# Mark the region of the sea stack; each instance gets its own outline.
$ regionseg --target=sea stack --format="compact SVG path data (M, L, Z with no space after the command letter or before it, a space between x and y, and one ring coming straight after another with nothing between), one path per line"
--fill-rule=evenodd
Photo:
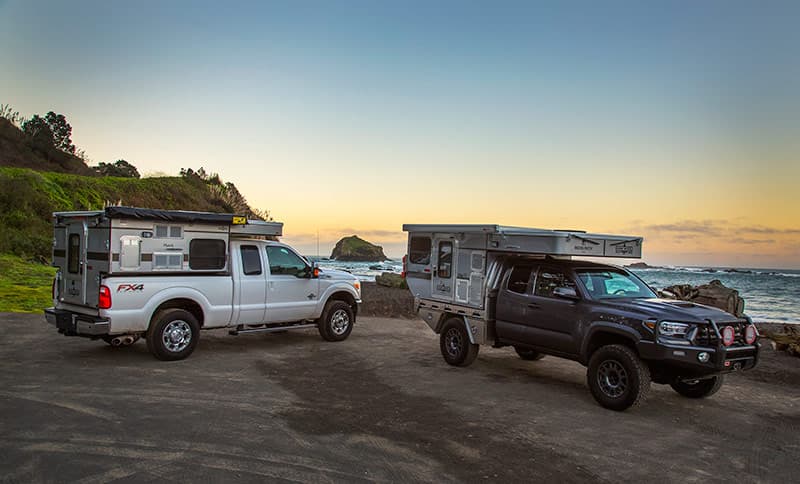
M377 246L354 235L352 236L343 238L337 242L333 250L330 258L339 261L350 261L381 262L387 260L381 246Z

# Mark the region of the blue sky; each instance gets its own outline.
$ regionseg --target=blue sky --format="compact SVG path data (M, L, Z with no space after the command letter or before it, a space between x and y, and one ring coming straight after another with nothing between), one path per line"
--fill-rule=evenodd
M714 251L696 248L690 231L644 233L652 249L645 257L661 263L729 263L746 259L749 265L799 266L800 197L792 192L800 175L800 51L800 2L400 2L58 2L0 1L0 100L27 115L54 110L68 116L76 142L95 162L128 159L144 173L176 173L182 167L204 167L237 184L250 201L286 223L288 240L303 246L320 230L325 246L350 230L370 235L395 255L403 250L399 225L405 222L485 222L550 227L568 226L598 231L650 230L654 227L715 227ZM622 191L613 197L585 196L600 189ZM772 230L781 235L765 240L762 230ZM748 243L731 244L731 232Z

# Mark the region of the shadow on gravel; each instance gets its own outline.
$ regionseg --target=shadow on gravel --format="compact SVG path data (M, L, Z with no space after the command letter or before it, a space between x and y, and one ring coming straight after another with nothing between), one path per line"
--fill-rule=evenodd
M334 362L324 353L310 354L301 359L258 361L255 365L262 374L296 395L300 401L281 413L291 427L302 434L321 435L371 436L433 459L441 464L449 475L460 481L488 478L506 481L528 481L532 477L519 475L519 468L535 469L537 480L556 479L560 482L583 482L596 477L561 455L535 442L522 437L500 438L496 428L507 428L510 422L469 421L442 400L425 396L408 394L385 382L359 358L338 351Z

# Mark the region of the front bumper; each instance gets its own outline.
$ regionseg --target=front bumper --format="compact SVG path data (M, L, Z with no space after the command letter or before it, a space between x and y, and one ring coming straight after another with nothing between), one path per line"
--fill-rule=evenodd
M752 345L748 345L728 347L723 346L717 347L703 347L667 344L662 342L642 341L639 344L639 353L643 359L665 363L699 374L724 373L742 370L747 370L755 367L758 361L761 343L757 342ZM709 355L708 361L702 363L697 356L704 352Z
M110 324L110 320L96 316L88 315L71 311L52 308L44 309L46 321L58 328L58 332L67 336L75 336L96 337L109 334Z

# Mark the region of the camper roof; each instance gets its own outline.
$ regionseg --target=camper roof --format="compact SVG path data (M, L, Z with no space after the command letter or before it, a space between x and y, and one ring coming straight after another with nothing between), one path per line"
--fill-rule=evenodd
M150 209L146 208L119 206L111 206L102 210L86 211L57 212L53 214L56 219L76 217L86 217L105 216L111 219L128 219L178 223L200 223L230 225L230 234L241 235L281 236L283 223L279 222L267 222L259 220L248 220L245 216L236 214L192 211L170 210Z

